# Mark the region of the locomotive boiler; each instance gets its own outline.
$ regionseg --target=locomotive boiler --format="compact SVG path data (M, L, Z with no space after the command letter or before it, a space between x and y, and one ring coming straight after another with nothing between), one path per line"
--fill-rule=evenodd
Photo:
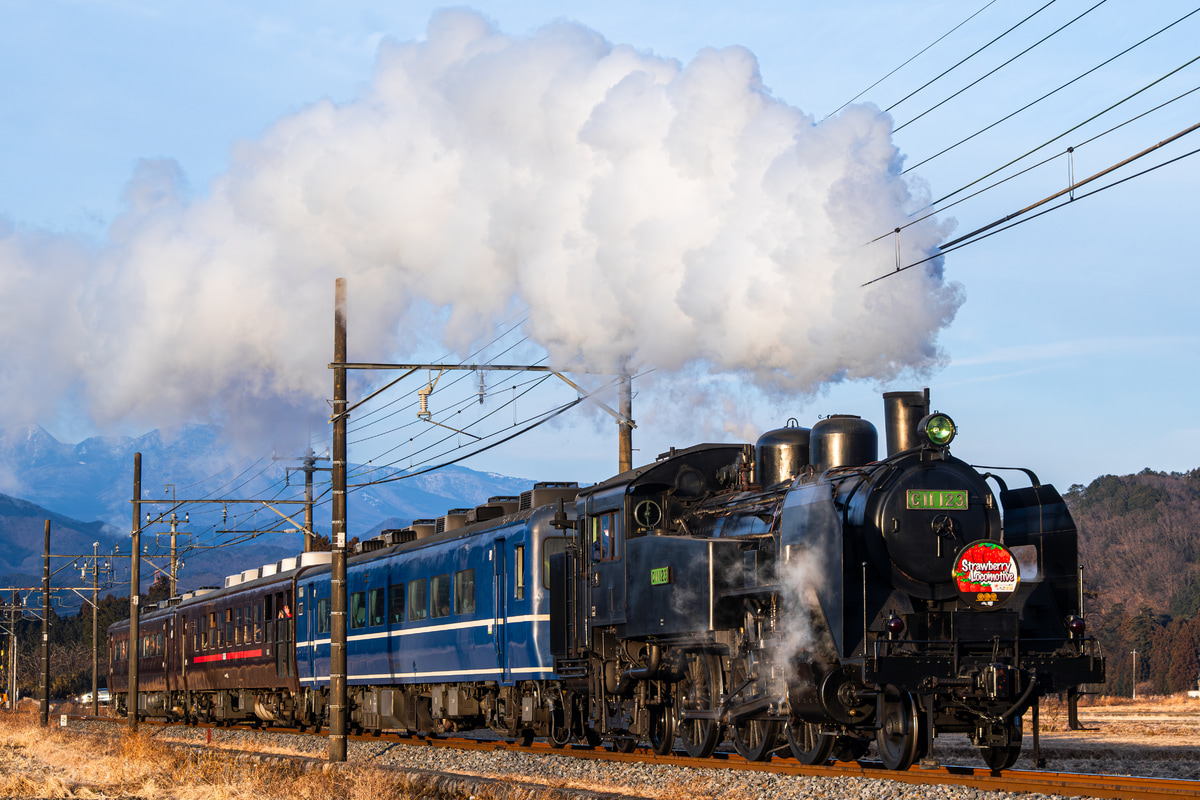
M928 391L885 394L886 453L881 459L876 427L857 416L840 415L767 433L754 444L704 444L664 453L654 462L585 488L566 483L540 484L519 498L500 498L367 541L348 563L349 624L347 654L351 728L432 734L486 728L527 741L542 735L559 747L575 740L629 750L641 744L663 754L678 746L702 758L726 741L749 760L789 755L809 764L861 758L873 743L886 767L900 770L932 755L938 735L966 734L992 769L1009 768L1020 755L1027 719L1035 731L1040 698L1064 693L1072 711L1082 687L1104 681L1103 655L1086 630L1075 527L1060 495L1021 469L1022 488L1010 488L995 468L973 467L950 454L957 429L948 415L930 412ZM325 560L311 554L293 563L241 574L223 589L168 601L143 622L168 637L141 635L146 668L159 671L136 702L120 693L129 647L127 622L110 628L110 674L118 708L151 716L320 726L328 723L330 574Z

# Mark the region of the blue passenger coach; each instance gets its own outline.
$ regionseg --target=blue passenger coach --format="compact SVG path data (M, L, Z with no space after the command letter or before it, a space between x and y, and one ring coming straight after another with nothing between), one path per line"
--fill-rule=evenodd
M550 647L549 556L566 550L567 537L553 526L556 500L563 499L570 510L577 490L575 484L540 484L525 498L495 498L475 509L455 511L438 520L366 542L361 553L350 558L347 565L347 680L352 726L364 729L396 728L440 732L487 726L514 736L549 726L561 699L549 697L543 681L556 677ZM300 686L313 690L329 686L331 586L328 567L305 575L298 585L296 664Z

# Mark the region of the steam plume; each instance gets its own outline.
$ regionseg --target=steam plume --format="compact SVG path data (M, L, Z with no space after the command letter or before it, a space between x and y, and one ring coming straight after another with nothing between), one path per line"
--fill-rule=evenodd
M383 44L372 84L352 103L319 102L277 122L259 138L235 145L229 168L202 197L190 198L172 161L145 162L128 185L125 210L101 246L0 228L0 329L8 342L34 339L30 347L9 349L0 383L0 406L12 422L66 406L99 422L199 419L246 404L258 418L275 408L321 408L328 392L333 278L348 277L353 317L350 348L368 360L404 350L406 312L415 305L448 308L441 337L460 350L517 307L528 307L527 331L557 363L610 369L624 357L662 371L699 368L739 372L767 388L811 392L830 380L889 377L938 365L937 333L951 321L963 296L934 265L863 289L862 282L894 268L893 244L864 248L863 242L897 226L921 200L901 177L889 119L871 106L852 107L820 124L763 89L754 57L742 48L702 51L687 65L607 42L595 32L574 24L553 24L529 36L507 36L475 13L448 10L432 18L426 41ZM908 264L931 253L946 231L931 221L905 229L900 260Z

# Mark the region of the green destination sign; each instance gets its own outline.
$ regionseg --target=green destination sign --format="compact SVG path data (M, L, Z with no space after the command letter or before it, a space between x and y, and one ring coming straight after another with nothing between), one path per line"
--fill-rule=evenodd
M930 510L939 509L962 510L967 509L967 490L907 490L906 495L906 507L910 510Z
M656 568L651 570L651 585L662 585L671 583L671 567Z

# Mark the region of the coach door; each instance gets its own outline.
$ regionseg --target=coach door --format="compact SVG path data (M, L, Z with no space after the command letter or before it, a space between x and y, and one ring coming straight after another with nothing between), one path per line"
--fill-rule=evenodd
M274 640L272 645L274 649L277 678L285 679L293 676L293 663L291 659L293 637L293 615L290 589L268 596L268 616L274 611ZM272 626L268 625L268 633Z
M174 635L174 614L164 619L163 632L164 641L162 650L163 666L166 691L173 691L179 688L174 677L178 674L176 666L176 641Z
M508 634L507 618L508 614L507 591L507 564L506 539L496 538L493 550L494 600L494 615L493 630L497 664L501 673L501 682L506 684L511 683L512 678L507 656Z

